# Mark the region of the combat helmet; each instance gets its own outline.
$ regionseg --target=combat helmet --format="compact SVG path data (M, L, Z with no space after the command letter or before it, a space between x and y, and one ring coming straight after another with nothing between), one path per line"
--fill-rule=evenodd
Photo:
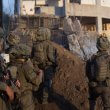
M31 51L32 51L31 47L28 46L24 44L19 44L15 46L10 50L10 52L9 53L14 55L18 57L26 56L30 56L31 55Z
M20 37L13 32L10 32L9 36L8 36L7 40L10 45L15 45L19 43L20 41Z
M41 27L37 30L36 34L35 38L36 36L36 41L39 41L50 40L51 35L51 31L47 28Z
M102 35L100 35L98 39L97 37L97 47L100 51L104 51L108 50L109 46L110 48L110 43L107 37Z

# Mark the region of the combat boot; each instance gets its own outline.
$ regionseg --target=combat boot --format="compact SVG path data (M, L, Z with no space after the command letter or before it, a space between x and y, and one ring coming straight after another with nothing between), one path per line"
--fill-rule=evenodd
M95 108L96 104L96 101L94 100L90 100L89 104L90 102L90 110L96 110L96 106Z

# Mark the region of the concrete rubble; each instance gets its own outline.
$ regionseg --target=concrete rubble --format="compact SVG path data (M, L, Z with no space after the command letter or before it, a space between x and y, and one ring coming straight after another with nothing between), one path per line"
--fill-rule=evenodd
M69 50L74 53L78 55L78 56L84 60L88 60L91 56L97 52L96 42L97 34L95 33L86 32L82 31L80 21L79 23L79 19L78 21L76 18L74 22L72 22L71 18L67 18L66 20L65 18L64 31L64 32L67 36L69 46Z

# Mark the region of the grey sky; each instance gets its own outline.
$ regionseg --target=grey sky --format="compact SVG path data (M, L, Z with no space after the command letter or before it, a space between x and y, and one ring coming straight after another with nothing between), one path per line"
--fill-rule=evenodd
M13 14L14 12L14 0L2 0L3 2L3 11L9 14Z

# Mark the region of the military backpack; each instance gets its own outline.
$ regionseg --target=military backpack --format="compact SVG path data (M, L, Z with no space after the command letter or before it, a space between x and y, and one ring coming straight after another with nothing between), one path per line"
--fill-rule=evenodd
M47 65L51 65L55 63L56 57L56 50L51 44L49 41L45 41L37 43L36 43L34 47L34 57L35 59L38 63L38 65L42 65L43 67Z
M108 66L110 66L109 62L110 56L106 54L101 54L99 55L94 57L94 59L92 63L92 70L91 68L92 72L92 78L93 76L95 80L98 81L104 81L108 78L110 77L109 73L110 71L110 67Z

